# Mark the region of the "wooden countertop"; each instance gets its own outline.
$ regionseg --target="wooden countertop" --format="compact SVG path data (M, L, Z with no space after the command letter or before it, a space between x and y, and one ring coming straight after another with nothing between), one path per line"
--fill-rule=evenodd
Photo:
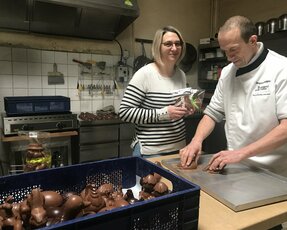
M49 135L50 138L61 137L77 136L78 134L78 132L76 131L64 131L62 132L50 132ZM27 140L30 139L26 136L7 136L7 137L2 135L1 140L3 142L7 142L20 141Z
M234 211L201 190L200 194L199 215L199 221L198 230L233 230L237 229L254 230L260 230L269 229L275 226L283 223L287 221L287 201L280 202L251 209L238 212ZM162 157L146 158L153 162L176 157L178 155L171 155Z

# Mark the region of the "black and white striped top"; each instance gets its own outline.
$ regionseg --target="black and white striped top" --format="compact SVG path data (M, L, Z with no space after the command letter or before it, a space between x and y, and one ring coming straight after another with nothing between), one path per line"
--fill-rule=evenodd
M151 63L143 67L135 73L126 90L120 106L119 113L120 118L124 121L134 123L136 126L136 137L141 147L141 153L147 155L170 152L178 150L182 148L186 145L185 138L185 125L183 119L173 121L168 118L167 111L167 106L175 104L176 98L173 97L172 91L186 87L186 81L185 74L181 70L177 68L174 75L170 78L161 76L156 69L153 63Z

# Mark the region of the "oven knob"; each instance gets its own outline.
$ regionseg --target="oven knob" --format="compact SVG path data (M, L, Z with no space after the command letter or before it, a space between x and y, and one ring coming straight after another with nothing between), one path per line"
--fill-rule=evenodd
M62 122L58 122L56 125L57 128L59 129L63 129L65 126Z

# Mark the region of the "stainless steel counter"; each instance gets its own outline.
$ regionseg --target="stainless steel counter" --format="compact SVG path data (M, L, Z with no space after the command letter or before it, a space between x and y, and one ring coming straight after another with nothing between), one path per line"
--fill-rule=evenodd
M194 170L183 170L178 168L179 158L168 159L162 161L162 164L176 173L200 186L202 190L221 202L230 208L235 211L240 211L276 202L280 201L287 200L287 179L268 172L259 168L243 163L233 164L227 165L222 174L211 174L201 169L207 165L211 155L201 155L198 168Z

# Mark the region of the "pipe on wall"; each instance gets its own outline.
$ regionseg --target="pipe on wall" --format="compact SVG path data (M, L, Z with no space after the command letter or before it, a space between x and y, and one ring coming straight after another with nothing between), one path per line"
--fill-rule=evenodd
M210 38L215 37L215 35L218 31L218 9L219 11L218 6L218 0L210 0L210 7L211 5L210 10L211 12L210 13L211 17L210 18L211 22L210 20Z

